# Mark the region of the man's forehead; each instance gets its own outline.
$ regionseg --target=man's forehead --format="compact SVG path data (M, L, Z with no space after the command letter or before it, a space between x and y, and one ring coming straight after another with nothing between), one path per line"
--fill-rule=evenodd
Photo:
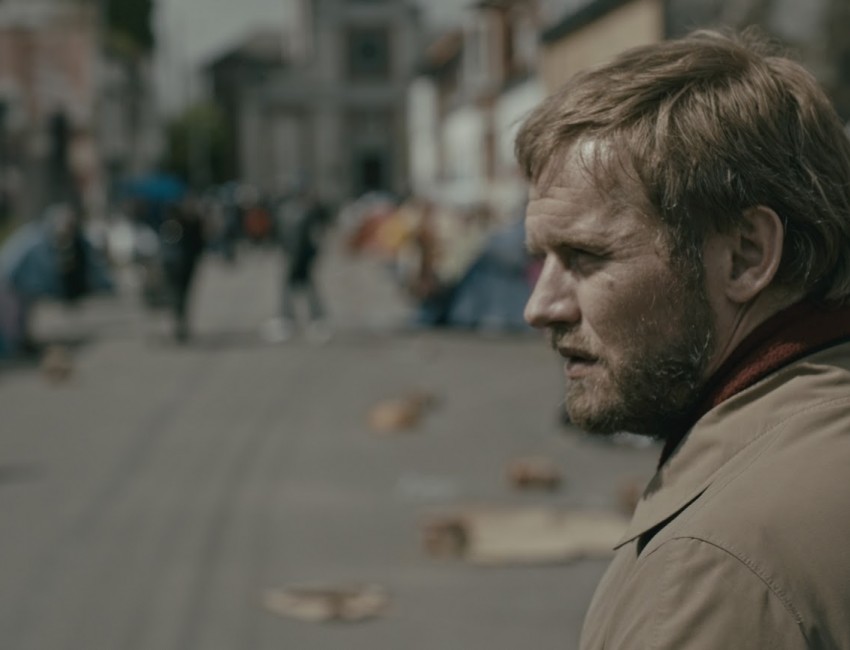
M526 209L527 239L530 245L542 245L546 242L559 242L593 243L604 246L623 244L629 241L663 240L665 232L660 220L649 216L620 192L604 193L592 185L579 183L577 187L554 184L533 188L529 192L529 201Z
M526 211L527 217L539 216L560 217L570 220L574 218L583 217L582 221L597 222L607 222L623 212L625 208L620 202L589 187L570 187L559 185L550 185L543 188L532 188L529 193L529 199Z
M587 206L584 210L572 203L560 201L554 197L533 199L529 203L526 214L527 225L526 230L526 237L529 244L543 245L549 243L563 243L585 241L608 241L617 238L617 231L623 232L605 213Z
M628 156L619 155L616 148L606 141L588 138L577 141L561 155L553 157L544 168L543 172L535 181L530 191L529 198L540 198L548 196L558 199L568 199L571 193L580 194L597 195L613 203L620 203L623 207L642 205L646 202L645 191Z

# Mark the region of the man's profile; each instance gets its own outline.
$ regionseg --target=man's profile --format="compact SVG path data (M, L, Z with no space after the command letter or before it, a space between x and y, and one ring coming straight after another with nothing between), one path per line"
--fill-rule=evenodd
M532 186L526 217L528 247L543 260L541 274L526 308L526 320L549 333L552 345L564 359L567 411L576 426L602 434L628 431L663 439L664 448L657 472L637 506L633 521L595 595L582 630L581 650L777 648L850 648L850 480L850 249L850 141L827 97L810 74L754 37L698 32L683 38L629 50L610 62L578 74L526 118L517 138L517 158Z

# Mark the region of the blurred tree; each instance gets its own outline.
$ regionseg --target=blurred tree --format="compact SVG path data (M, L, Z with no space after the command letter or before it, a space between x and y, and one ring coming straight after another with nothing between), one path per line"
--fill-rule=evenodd
M105 34L105 45L116 55L133 58L151 53L155 45L155 39L152 22L153 8L153 0L96 0L101 3L102 17Z
M226 122L220 109L212 103L198 103L188 108L170 122L167 128L167 148L163 168L185 180L191 187L202 188L212 183L220 183L226 181L226 161L229 154Z

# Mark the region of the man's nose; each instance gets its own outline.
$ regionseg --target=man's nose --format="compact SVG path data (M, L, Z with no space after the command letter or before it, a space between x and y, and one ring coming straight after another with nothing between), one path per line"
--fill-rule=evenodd
M575 282L569 271L558 264L557 259L550 257L544 263L539 277L527 302L524 312L524 318L532 327L543 328L556 324L575 324L580 318L580 311L576 297L576 291Z

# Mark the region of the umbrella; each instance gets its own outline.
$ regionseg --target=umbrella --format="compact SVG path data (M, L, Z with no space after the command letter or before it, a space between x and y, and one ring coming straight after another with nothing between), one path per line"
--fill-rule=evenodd
M120 184L120 190L126 197L135 198L164 203L178 200L182 198L187 190L184 183L173 175L161 173L153 173L147 175L129 179Z

